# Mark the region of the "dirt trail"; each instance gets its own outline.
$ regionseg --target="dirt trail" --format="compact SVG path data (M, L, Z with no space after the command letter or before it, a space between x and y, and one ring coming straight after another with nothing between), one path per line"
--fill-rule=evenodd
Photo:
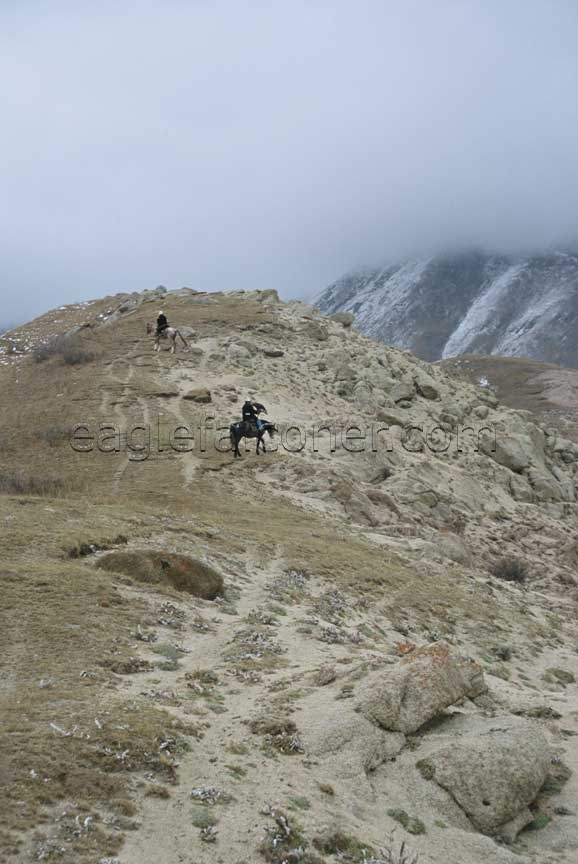
M216 860L233 861L250 859L263 836L267 818L257 816L264 805L280 801L283 795L298 794L289 781L283 781L282 758L260 761L258 772L251 753L258 747L258 739L251 733L247 724L259 714L270 712L272 695L280 684L292 680L299 681L329 654L345 654L341 649L329 651L325 645L304 644L296 638L295 630L303 611L300 605L287 607L274 623L265 627L267 639L279 645L283 665L260 674L258 680L245 682L232 675L230 655L235 649L235 634L252 627L247 619L268 605L272 582L283 577L283 561L272 559L266 568L256 566L253 556L249 554L245 560L247 575L238 577L234 589L240 593L233 614L213 614L212 603L196 609L206 614L211 633L194 632L189 623L179 635L179 644L185 650L177 673L157 672L140 675L126 687L126 698L138 698L146 690L174 691L188 674L207 669L219 677L217 714L203 707L203 700L197 700L193 709L186 703L168 709L185 721L198 716L205 727L202 741L182 757L179 772L180 783L167 802L151 798L142 800L142 828L128 837L122 856L122 864L156 864L160 860L175 862L195 860L202 864L211 864ZM191 822L192 790L203 786L215 786L233 797L230 803L216 806L213 811L219 815L217 848L200 840L200 831ZM159 642L175 635L159 630ZM244 753L230 753L230 746L245 749ZM314 590L318 586L308 585L308 591ZM304 761L304 756L291 757Z

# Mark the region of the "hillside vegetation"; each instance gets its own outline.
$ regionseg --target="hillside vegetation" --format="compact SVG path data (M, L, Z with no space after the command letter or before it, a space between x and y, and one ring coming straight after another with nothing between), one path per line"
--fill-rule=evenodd
M280 303L274 292L206 294L186 290L117 296L59 309L5 335L0 345L0 519L2 526L0 661L0 861L141 864L365 861L369 864L520 864L574 861L578 844L578 694L578 558L575 479L578 444L546 415L509 407L510 398L455 369L434 365L354 332L346 315L330 320L302 302ZM225 434L247 396L264 404L279 430L258 458L252 440L240 459L213 443L214 425ZM156 353L144 329L162 307L189 345ZM101 452L97 437L102 423L119 429L118 451ZM78 423L83 430L93 448L81 453L71 447L70 430ZM173 424L192 424L193 440L175 444Z

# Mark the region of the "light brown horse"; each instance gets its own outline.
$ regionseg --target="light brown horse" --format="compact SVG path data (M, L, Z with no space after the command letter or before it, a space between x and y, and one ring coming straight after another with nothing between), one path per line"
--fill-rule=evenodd
M178 329L170 326L163 330L159 336L156 326L150 322L147 322L146 331L148 335L154 334L154 351L160 351L160 339L168 339L170 343L170 350L174 355L176 348L176 340L178 336L187 348L188 344Z

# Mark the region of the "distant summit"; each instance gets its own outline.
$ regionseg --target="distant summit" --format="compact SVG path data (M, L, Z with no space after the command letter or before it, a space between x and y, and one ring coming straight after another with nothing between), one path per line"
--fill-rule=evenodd
M467 353L524 356L578 368L578 255L560 251L526 257L489 254L478 250L405 261L376 269L347 274L324 290L317 298L317 304L324 313L350 311L356 314L355 326L365 334L399 347L410 349L422 358L431 361Z

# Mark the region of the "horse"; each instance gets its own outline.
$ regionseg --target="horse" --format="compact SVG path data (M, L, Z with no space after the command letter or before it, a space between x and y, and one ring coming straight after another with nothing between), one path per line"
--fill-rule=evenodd
M258 429L252 424L248 424L244 421L240 421L230 425L230 438L234 453L234 458L240 458L241 454L239 448L239 443L242 438L257 438L256 455L259 455L259 449L262 448L264 453L267 452L263 438L266 432L271 438L277 430L275 424L268 421L260 421Z
M159 334L155 325L149 322L147 324L146 331L148 335L155 334L154 347L153 351L159 351L160 347L159 343L160 339L167 339L171 342L170 350L174 355L176 348L176 340L178 336L187 348L188 344L178 329L170 326L166 328Z

